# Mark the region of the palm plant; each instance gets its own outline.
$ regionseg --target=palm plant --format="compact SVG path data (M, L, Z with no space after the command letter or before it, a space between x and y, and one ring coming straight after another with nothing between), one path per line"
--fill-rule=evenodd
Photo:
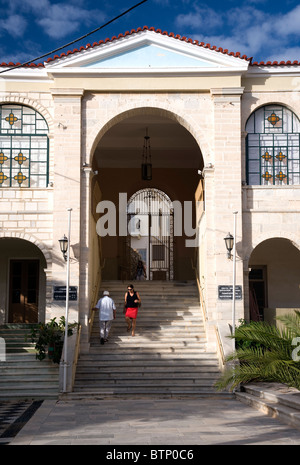
M218 390L223 390L227 388L231 391L240 384L246 384L252 381L279 382L300 390L300 312L296 310L293 314L289 314L276 318L284 324L282 329L264 322L251 322L248 324L243 324L237 328L234 335L236 342L236 351L227 358L228 365L220 379L214 384Z

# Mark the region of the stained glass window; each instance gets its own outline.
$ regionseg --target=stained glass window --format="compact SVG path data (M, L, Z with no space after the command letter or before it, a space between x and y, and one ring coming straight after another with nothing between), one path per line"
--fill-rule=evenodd
M0 187L4 188L11 187L48 187L48 169L49 157L48 134L48 127L44 117L31 108L25 106L9 105L0 105Z
M247 137L246 141L247 167L247 183L250 185L300 185L300 123L298 118L292 111L285 107L278 105L269 105L260 108L253 113L248 120L246 126Z

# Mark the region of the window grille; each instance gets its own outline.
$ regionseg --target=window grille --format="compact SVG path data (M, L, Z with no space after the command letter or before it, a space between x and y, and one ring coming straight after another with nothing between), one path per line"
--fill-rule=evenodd
M300 185L300 158L299 154L300 138L300 123L298 118L292 111L285 107L278 105L268 105L257 110L251 115L247 122L246 127L247 136L246 141L246 159L247 183L250 185Z
M0 105L0 187L4 188L13 187L33 187L40 188L48 186L49 176L49 158L48 127L44 118L37 112L31 108L18 105Z

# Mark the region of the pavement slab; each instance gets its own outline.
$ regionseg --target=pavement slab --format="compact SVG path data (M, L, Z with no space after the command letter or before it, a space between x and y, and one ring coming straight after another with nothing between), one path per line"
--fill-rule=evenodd
M11 442L11 445L97 445L107 446L118 445L134 446L143 445L148 446L165 445L300 445L300 430L282 423L278 419L272 418L238 401L233 397L229 399L208 397L209 398L177 399L152 399L147 401L138 399L109 399L70 401L62 401L46 400Z

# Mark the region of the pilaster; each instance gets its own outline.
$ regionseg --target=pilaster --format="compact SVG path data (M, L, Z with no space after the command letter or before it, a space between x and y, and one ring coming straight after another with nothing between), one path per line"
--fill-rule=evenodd
M66 269L65 262L59 247L59 240L68 230L68 208L72 208L71 219L70 258L70 286L76 286L78 290L77 301L70 301L69 312L69 319L70 323L78 320L80 292L79 281L79 260L74 254L74 249L80 242L80 204L81 148L82 139L81 116L82 97L84 93L83 89L51 89L54 105L54 176L53 181L54 185L53 226L54 235L53 240L53 261L52 278L53 286L66 286ZM52 317L64 315L65 301L52 301Z
M236 285L243 285L243 270L242 261L240 256L242 236L242 179L241 160L242 156L241 147L241 97L244 89L240 87L226 88L211 89L211 96L213 104L213 145L212 164L213 170L207 171L205 175L206 191L207 235L207 258L208 262L207 271L207 306L209 314L209 319L212 325L217 321L225 321L231 323L232 319L232 300L220 300L218 294L218 286L223 285L229 286L233 284L233 263L227 257L224 239L228 232L234 233L234 212L238 212L236 216L237 220L237 233L236 237L237 251L237 259L236 268L237 272ZM238 300L236 304L236 320L243 317L243 300Z

